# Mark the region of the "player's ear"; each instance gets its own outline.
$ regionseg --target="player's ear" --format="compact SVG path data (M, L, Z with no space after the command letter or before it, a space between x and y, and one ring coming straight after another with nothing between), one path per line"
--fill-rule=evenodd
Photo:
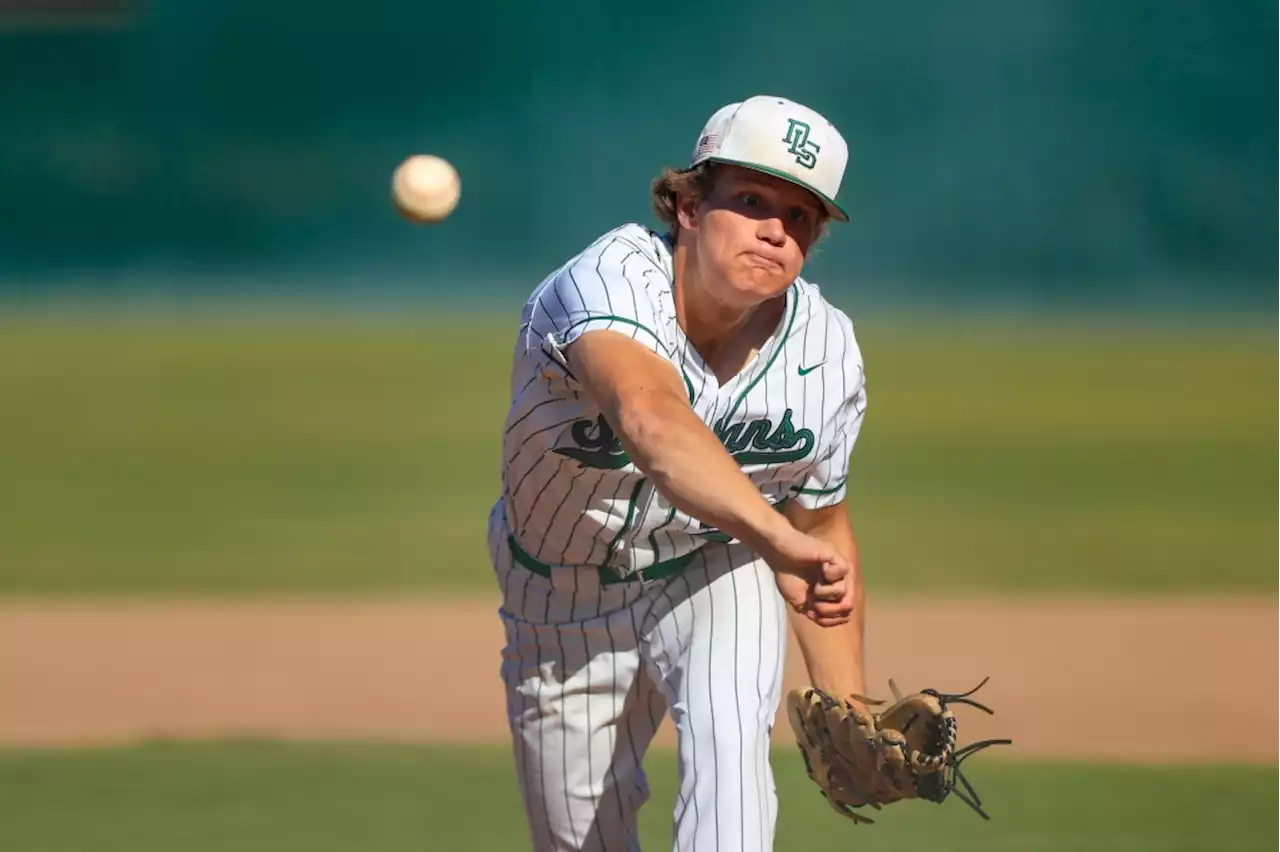
M676 195L675 206L675 212L678 223L681 228L693 230L697 227L698 216L697 216L700 200L695 194L687 192L681 192Z

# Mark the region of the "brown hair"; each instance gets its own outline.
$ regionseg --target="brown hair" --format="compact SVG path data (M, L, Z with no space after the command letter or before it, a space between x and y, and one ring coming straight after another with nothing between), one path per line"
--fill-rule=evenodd
M715 174L712 163L704 161L691 169L679 169L667 168L651 183L651 200L653 209L658 218L667 226L672 237L679 233L679 227L676 210L677 194L681 193L693 197L696 203L710 195L715 185Z

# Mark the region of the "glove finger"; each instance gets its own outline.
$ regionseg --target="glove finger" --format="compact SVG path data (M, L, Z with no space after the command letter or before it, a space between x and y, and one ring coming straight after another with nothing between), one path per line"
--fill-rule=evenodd
M787 697L787 716L796 739L802 745L814 745L811 732L813 727L812 722L813 709L812 704L812 696L809 690L792 690Z
M846 708L835 724L836 732L832 738L833 744L842 759L850 765L855 773L866 772L874 768L875 733L873 720L866 714L856 710Z

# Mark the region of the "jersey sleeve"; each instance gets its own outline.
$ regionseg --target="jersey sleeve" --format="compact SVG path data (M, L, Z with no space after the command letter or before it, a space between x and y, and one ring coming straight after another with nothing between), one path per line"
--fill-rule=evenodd
M589 331L610 330L627 336L665 358L671 359L671 343L660 303L656 279L663 274L653 261L628 241L607 242L598 252L585 254L558 272L538 294L531 318L531 329L539 339L545 353L567 368L564 353L568 346Z
M793 499L806 509L817 509L838 504L845 499L850 465L850 458L862 426L867 406L867 399L864 366L848 320L842 318L842 331L847 337L847 347L842 361L843 369L838 375L840 403L823 428L823 434L814 464L807 470L800 483L792 488Z

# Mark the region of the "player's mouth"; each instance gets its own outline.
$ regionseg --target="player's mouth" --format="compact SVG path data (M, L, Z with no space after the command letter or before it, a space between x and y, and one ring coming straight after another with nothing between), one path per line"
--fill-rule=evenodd
M745 256L749 265L757 266L763 268L773 271L782 271L785 267L780 261L767 255L754 251L748 251Z

